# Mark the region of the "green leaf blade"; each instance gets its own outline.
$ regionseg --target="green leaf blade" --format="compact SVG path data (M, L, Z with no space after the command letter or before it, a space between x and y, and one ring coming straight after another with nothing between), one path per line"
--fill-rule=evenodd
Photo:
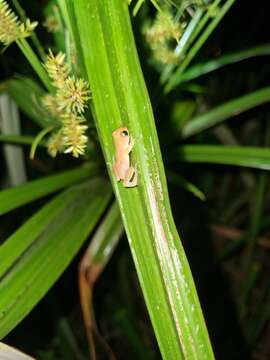
M25 184L9 189L0 192L0 216L18 207L40 198L46 195L48 195L60 189L86 179L96 174L98 170L95 164L90 164L90 165L71 170L65 171L59 174L49 176L39 179L28 182Z
M185 138L189 137L218 124L224 121L233 116L235 116L254 107L265 103L270 101L270 87L266 87L235 99L231 100L226 103L219 106L205 113L206 114L199 115L192 119L183 127L182 132L182 137Z
M217 145L186 145L179 148L178 152L180 159L187 162L221 164L226 165L241 166L255 168L259 169L270 170L270 151L269 149L254 147L229 146Z
M39 231L32 238L24 252L11 262L1 277L0 290L0 338L2 338L13 329L20 320L28 314L35 304L39 301L58 278L70 262L95 225L111 198L111 192L107 183L99 180L95 180L68 190L43 208L15 233L6 243L12 242L14 244L24 240L26 226L29 235L31 236L31 228L38 225ZM55 214L45 226L39 226L45 221L48 214L48 208L56 208ZM0 248L0 259L4 254Z
M39 126L45 128L56 123L48 118L47 111L45 112L40 103L41 98L46 94L45 90L35 81L32 78L24 76L20 76L15 78L14 78L7 81L3 84L3 88L13 99L22 112L26 114L29 118Z
M255 57L264 56L270 55L270 44L264 44L244 50L243 50L232 53L224 54L224 55L212 60L206 61L202 63L196 64L187 69L184 73L179 74L175 86L181 85L179 84L196 79L201 76L208 74L221 68L225 66Z
M120 209L137 271L162 355L164 359L180 359L189 357L193 359L212 359L213 355L190 270L172 218L169 202L164 171L151 107L138 59L126 3L121 0L112 1L106 0L80 0L73 3L86 69L91 87L96 117L96 123L106 161ZM127 126L136 143L132 152L132 163L137 168L139 176L138 187L131 189L124 188L122 183L117 183L112 172L112 167L114 160L114 152L112 132L121 126Z

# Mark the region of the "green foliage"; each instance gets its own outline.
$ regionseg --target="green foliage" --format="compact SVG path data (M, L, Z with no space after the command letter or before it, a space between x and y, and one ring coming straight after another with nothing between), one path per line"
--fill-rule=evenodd
M30 202L35 200L68 186L73 184L84 180L96 174L97 173L97 169L95 165L90 165L89 165L76 169L62 172L61 174L53 175L40 179L27 182L26 184L13 188L5 190L0 192L0 213L1 215L9 211L17 208Z
M201 114L191 119L183 128L181 134L183 138L191 136L220 123L232 117L250 109L256 106L260 105L264 103L269 102L270 98L270 87L266 87L268 88L261 89L251 93L232 100L208 111L204 114Z
M90 242L80 266L81 303L91 355L95 358L93 341L98 332L92 310L92 288L114 253L119 239L125 230L138 277L160 351L164 359L214 359L212 348L188 262L172 216L164 168L156 128L157 124L165 160L168 181L177 188L191 193L201 200L211 199L211 203L206 202L210 215L204 210L202 218L211 225L216 261L219 266L237 256L241 257L241 279L244 285L238 286L237 313L246 341L252 345L259 337L270 315L269 305L262 306L250 317L253 301L252 295L263 275L263 267L258 259L263 258L261 248L265 242L259 236L267 231L269 224L266 207L268 176L264 171L258 174L252 169L270 170L268 118L263 111L270 99L270 89L262 80L267 69L258 77L247 70L235 80L235 75L229 75L228 84L222 72L244 60L270 55L269 44L258 45L204 60L201 50L217 27L221 30L224 17L236 0L187 1L51 0L43 11L45 18L43 25L50 33L49 55L35 33L36 22L31 23L17 0L12 2L21 19L8 10L5 1L0 1L0 40L5 48L4 60L10 55L6 45L16 44L33 69L33 74L16 76L2 81L0 91L12 97L23 114L23 134L0 134L0 143L30 145L29 182L14 188L4 189L0 192L0 214L10 218L17 213L23 220L0 245L0 339L10 333L46 294L68 266L88 238ZM133 293L123 265L122 269L113 279L124 284L127 300L125 309L120 307L108 317L122 329L137 357L151 358L153 353L134 324L137 313L131 310ZM115 151L112 132L123 126L127 127L135 143L131 153L131 162L138 174L138 186L129 189L116 180L113 170ZM134 24L139 30L136 39L149 49L147 60L142 51L142 65L151 68L159 77L159 84L147 84L159 122L155 122L133 35L129 11L135 16ZM60 318L58 333L71 350L70 354L60 345L62 356L84 358L68 320ZM184 224L189 214L177 190L171 197ZM60 347L54 344L51 350L37 352L41 359L55 359ZM260 300L261 305L269 301L269 281L265 281ZM36 151L40 147L47 147L52 158L46 153ZM190 221L196 223L196 205ZM228 240L225 245L219 241L221 236ZM202 256L200 261L207 264L210 260ZM116 199L111 206L112 188ZM97 336L102 348L108 346ZM199 52L202 59L193 65ZM78 159L68 160L68 152ZM111 182L104 179L107 170ZM231 166L240 168L235 174ZM205 239L199 234L197 243ZM34 212L27 221L28 211ZM39 168L47 175L41 177Z
M163 358L173 359L188 357L198 358L205 357L211 359L213 355L189 268L171 215L164 173L151 107L139 64L126 5L120 0L114 2L108 1L89 1L81 0L74 3L76 22L81 41L85 65L91 87L96 116L96 122L101 142L116 196L120 205L122 217L145 298ZM113 155L112 131L122 126L127 126L135 141L133 160L139 174L138 187L131 189L124 188L122 183L117 183L112 173ZM96 71L97 65L103 75ZM103 98L107 99L105 108ZM106 41L106 47L102 44ZM113 63L108 59L114 59Z
M189 145L180 147L179 152L180 158L184 158L184 161L191 162L222 164L242 166L251 167L261 169L270 170L270 150L261 148L251 147L230 146L214 145Z
M21 319L25 317L28 313L44 295L67 266L91 231L108 203L111 194L108 184L95 180L69 189L55 198L40 210L12 235L7 239L0 249L1 266L0 271L1 280L0 291L1 296L0 305L0 317L1 321L0 334L1 339L12 330ZM49 273L45 269L50 269Z

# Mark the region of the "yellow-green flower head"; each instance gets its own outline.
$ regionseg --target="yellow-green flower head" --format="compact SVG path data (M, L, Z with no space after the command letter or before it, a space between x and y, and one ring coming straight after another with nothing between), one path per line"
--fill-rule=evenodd
M49 54L47 56L47 60L45 64L45 67L47 71L50 78L52 79L53 83L56 87L62 87L69 74L70 70L68 66L65 61L65 54L61 52L59 52L56 56L51 52L53 51L49 50Z
M84 80L80 78L76 79L73 77L68 77L62 87L58 90L57 94L57 98L59 107L59 110L63 110L67 112L70 112L79 114L83 113L84 110L90 97L90 93L88 83Z
M169 11L163 10L165 11L158 12L155 20L152 26L147 28L145 31L145 35L147 40L150 44L154 44L163 43L171 39L178 41L182 33L182 28L180 23L174 21L172 16Z
M158 12L152 26L148 26L144 31L146 39L149 45L152 50L153 56L159 63L164 64L174 64L178 62L177 53L176 55L172 46L173 42L178 42L182 34L185 25L183 23L177 22L174 20L172 15L169 10L164 9L164 10Z
M88 139L85 134L88 127L84 124L85 120L82 114L87 106L87 102L90 97L89 84L84 80L73 76L69 76L70 70L65 61L65 54L61 52L56 55L55 56L50 50L45 65L45 67L56 89L54 94L49 93L43 96L42 101L43 107L50 113L48 114L60 121L61 129L56 133L51 136L47 145L48 151L51 156L55 157L59 152L70 153L75 157L78 157L84 154L87 145Z
M43 24L44 27L46 27L47 31L51 33L55 33L59 31L60 29L60 24L56 17L52 15L47 17Z
M64 150L64 140L63 136L62 129L57 132L51 135L48 141L47 146L48 153L53 157L57 157L55 156L59 153L62 153Z
M59 108L57 100L55 95L48 93L43 96L41 102L42 100L42 104L49 112L52 117L58 117L61 115L61 111L59 111Z
M9 46L13 42L18 40L22 38L28 37L38 24L37 22L32 22L28 19L22 24L18 19L18 18L10 8L5 0L0 0L0 40L5 46Z
M71 153L76 158L84 154L88 139L85 133L88 127L82 124L85 120L82 116L78 116L74 114L70 114L70 117L66 116L64 121L63 130L62 128L63 133L63 137L65 146L65 150L64 153Z
M25 22L20 24L19 29L20 33L20 37L24 38L30 36L33 30L35 29L38 24L38 22L31 22L30 19L26 19L26 21Z
M19 25L17 16L10 10L8 5L4 0L0 0L0 40L3 44L7 46L18 38L18 29Z

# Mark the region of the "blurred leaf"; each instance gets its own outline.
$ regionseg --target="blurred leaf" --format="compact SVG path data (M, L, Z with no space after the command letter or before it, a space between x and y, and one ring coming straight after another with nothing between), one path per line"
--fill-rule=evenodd
M36 150L39 145L43 141L45 136L49 133L52 132L55 127L56 126L50 126L48 127L43 129L38 133L33 142L31 145L31 147L29 157L32 161L34 159Z
M5 213L20 206L24 205L41 197L52 193L58 190L86 179L89 178L97 173L97 167L93 164L91 164L86 166L75 169L62 172L58 174L49 176L39 179L27 182L27 183L20 186L5 190L0 192L0 215Z
M182 359L186 357L194 359L214 359L192 276L172 217L161 155L150 102L138 58L129 17L127 2L120 0L79 0L75 2L69 0L69 4L74 6L77 31L79 35L89 82L91 86L96 125L107 165L119 206L139 278L160 349L164 359ZM138 171L138 186L134 188L125 188L121 182L117 182L112 172L114 157L114 150L112 132L121 126L127 126L131 135L136 141L132 154L132 162Z
M223 261L232 256L232 254L243 247L246 243L252 234L250 230L241 235L237 240L230 242L220 251L218 253L216 257L216 261L220 262ZM255 235L258 236L260 232L265 230L269 228L270 224L270 218L268 217L264 217L266 218L263 218L260 224L258 231Z
M64 29L62 21L59 7L56 0L50 0L47 4L45 9L44 11L45 21L49 21L50 20L54 21L54 23L56 27L54 31L50 31L50 34L53 38L57 51L67 52L65 50L65 29ZM48 31L48 28L45 29Z
M128 311L124 308L121 308L113 314L113 321L116 327L121 329L121 336L125 338L131 346L134 353L134 357L138 359L142 359L148 360L153 359L150 352L143 346L141 333L136 330L134 323L129 317Z
M24 76L20 76L10 80L4 83L4 88L8 93L14 100L19 108L32 120L42 127L47 127L52 124L52 121L47 118L47 113L43 111L41 106L40 101L41 97L45 95L45 91L32 79Z
M270 101L270 87L267 87L229 101L209 111L190 120L182 130L182 137L185 138L189 137L222 122L233 116L235 116L254 107Z
M197 54L201 48L218 25L229 10L236 0L226 0L221 6L220 4L221 0L214 0L208 8L207 13L203 16L195 29L192 34L192 41L194 38L194 42L191 47L188 51L186 56L183 61L180 65L178 69L171 75L164 89L166 93L167 93L174 89L178 84L179 78ZM211 20L210 22L203 31L202 30L207 23L210 18ZM195 41L196 37L198 39Z
M192 80L228 65L248 59L254 57L261 56L270 55L270 44L264 44L244 50L238 51L233 53L225 54L216 58L213 60L209 60L202 63L197 64L189 68L183 73L178 75L177 81L175 85L176 86L185 82Z
M171 119L173 130L174 128L177 133L181 134L182 130L182 129L190 120L194 114L196 110L197 106L196 102L191 100L181 100L183 101L178 101L174 103L171 116Z
M71 261L96 224L108 203L111 196L110 188L106 182L97 179L69 189L56 197L34 215L10 237L6 241L0 248L0 338L6 336L31 310L40 300L59 277Z
M24 135L2 134L0 134L0 142L12 143L16 144L27 145L31 145L35 138L36 137ZM42 141L41 143L40 141L39 146L43 146L45 145Z
M186 52L188 48L194 39L194 36L196 32L197 34L198 27L205 11L202 7L198 7L194 13L193 14L188 24L185 28L183 34L182 34L174 51L175 56L177 56L178 60L178 62L181 62L184 57L185 59L186 53ZM172 72L175 68L175 64L167 64L164 69L159 80L163 83L167 81L170 77Z
M80 40L80 36L78 28L76 24L76 19L75 12L73 4L73 2L69 0L57 0L58 3L61 9L62 15L65 21L65 26L66 24L67 29L69 29L73 42L75 44L75 49L77 57L77 63L73 65L75 69L76 73L77 73L87 80L87 76L85 66L82 49L82 45Z
M270 149L255 147L227 146L219 145L188 145L184 146L181 146L178 151L180 161L199 163L210 163L227 165L231 165L242 166L260 169L270 170Z
M173 183L181 187L190 192L195 196L201 200L204 201L206 200L206 197L204 193L193 184L187 180L183 177L173 172L167 172L168 181Z
M43 84L48 91L54 92L54 89L51 83L49 76L40 60L37 56L28 42L25 38L19 38L16 42L16 43L24 55Z
M31 39L35 47L38 54L39 54L40 58L44 60L45 58L45 52L34 30L31 34ZM13 5L19 15L21 21L22 20L24 23L27 19L27 17L25 11L18 0L12 0Z

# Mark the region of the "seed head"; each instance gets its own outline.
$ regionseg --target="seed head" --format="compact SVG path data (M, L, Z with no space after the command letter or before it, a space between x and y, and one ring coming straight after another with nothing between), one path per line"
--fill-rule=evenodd
M70 116L66 118L63 127L64 143L66 148L65 153L72 153L73 156L77 158L80 155L84 154L88 139L85 133L88 127L82 124L85 120L82 116L78 116L70 113Z
M83 113L88 101L90 97L90 93L88 85L86 81L80 78L76 79L73 77L68 77L62 87L58 89L57 95L57 99L59 106L59 110L63 110L67 112L70 112L79 114Z
M49 54L47 56L47 60L45 64L45 67L47 71L49 76L56 87L60 87L63 85L69 74L70 70L68 66L65 61L65 54L61 52L59 52L56 56L51 52L53 51L49 50Z
M59 31L60 29L60 25L56 17L52 15L46 18L43 24L43 25L47 30L47 31L51 33L55 33Z
M49 112L52 117L58 117L61 115L61 111L59 111L59 108L57 100L55 95L48 93L42 97L42 104Z
M52 134L49 139L47 144L47 148L48 152L52 157L57 157L55 156L59 153L62 153L64 150L64 141L63 136L62 129L57 132Z
M145 30L145 34L147 42L152 43L163 43L172 39L178 41L182 33L181 25L173 20L172 16L169 12L164 10L164 11L158 13L153 25Z
M9 7L5 0L0 0L0 40L5 46L9 46L13 42L19 40L20 38L24 38L30 36L32 32L38 24L37 22L31 22L28 18L24 23L20 22L15 14Z

